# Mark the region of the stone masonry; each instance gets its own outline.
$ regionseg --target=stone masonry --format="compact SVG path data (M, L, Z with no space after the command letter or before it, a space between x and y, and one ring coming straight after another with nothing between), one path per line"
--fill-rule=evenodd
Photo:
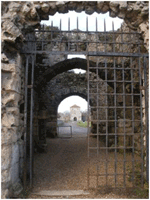
M30 1L1 1L2 10L1 25L2 25L1 36L1 52L2 85L1 91L2 97L2 120L1 125L2 129L1 134L2 145L1 150L1 158L2 166L1 164L2 198L16 197L22 190L23 174L23 160L24 152L23 154L24 140L24 128L23 124L24 116L24 79L25 57L21 54L21 50L24 45L24 42L26 35L36 28L38 28L41 20L48 20L49 15L53 15L57 12L62 13L66 13L70 10L73 10L77 12L85 11L89 15L95 12L100 13L104 13L109 12L111 17L117 17L124 19L124 21L132 30L137 30L141 33L141 37L144 42L144 47L148 52L149 48L149 1L96 1L92 2L88 1L79 2L71 1ZM35 124L34 129L38 133L38 119L47 116L45 105L39 105L43 107L39 107L38 101L40 96L38 91L42 89L40 87L35 89L35 116L34 120ZM50 80L60 73L68 70L72 67L64 70L61 64L53 66L54 62L49 70ZM38 75L36 79L38 84L39 76L44 77L42 72L34 72ZM59 57L57 62L63 61ZM51 69L54 67L55 71ZM122 123L120 119L120 124Z

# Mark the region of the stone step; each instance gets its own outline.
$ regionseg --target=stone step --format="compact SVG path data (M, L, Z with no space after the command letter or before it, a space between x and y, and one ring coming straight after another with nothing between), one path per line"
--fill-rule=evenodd
M81 190L44 190L37 192L33 192L32 195L48 196L73 196L83 195L87 195L91 194L87 191Z

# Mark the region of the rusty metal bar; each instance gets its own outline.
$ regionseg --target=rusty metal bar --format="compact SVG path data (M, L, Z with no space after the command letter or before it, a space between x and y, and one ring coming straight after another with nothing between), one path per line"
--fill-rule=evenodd
M147 64L145 56L144 59L144 78L145 94L145 109L146 125L146 180L149 184L149 111L148 96L148 90L147 83L148 85L147 80Z
M69 43L70 39L70 33L68 33L68 52L70 49L70 41ZM70 16L68 19L68 31L70 31Z
M135 108L136 108L138 107L134 107L134 97L133 99L134 95L134 86L132 81L131 86L131 92L132 96L131 94L132 100L132 109L131 107L132 111L132 135L133 133L132 140L132 147L133 145L132 152L132 183L134 188L135 184L135 165L134 167L135 162L134 155L135 151L134 142L135 142L134 137L134 132L135 120L134 111L135 113ZM133 80L133 68L131 67L131 76L131 80ZM132 67L132 58L130 58L130 67L131 65Z
M115 67L116 65L115 58L113 58L113 62L114 76L114 110L115 126L115 164L114 162L115 166L114 165L115 169L115 178L114 176L115 180L115 189L117 186L117 148L116 150L117 144L117 134L118 136L117 129L117 112L116 107L118 108L117 104L116 103L117 101L116 96L117 98L116 93L117 93L116 78L116 67ZM113 40L114 43L115 38L114 37L114 24L112 21ZM115 45L113 44L113 52L115 52ZM109 135L111 135L110 132ZM110 106L109 107L110 109Z
M45 55L43 54L47 55L45 54L58 55L69 55L67 54L74 55L81 55L96 56L112 57L139 57L143 56L148 57L148 54L142 54L142 55L138 53L131 53L115 52L100 52L88 51L88 55L87 52L87 51L74 52L72 51L34 51L30 50L32 51L29 50L28 52L22 50L21 53L24 54L24 53L27 54L41 54ZM88 41L87 43L89 43Z
M90 149L89 149L90 135L89 137L90 131L89 123L90 117L89 119L90 113L90 100L89 87L90 89L89 82L89 68L90 66L88 53L89 49L88 44L88 35L86 35L86 51L87 67L87 92L88 90L87 94L88 108L88 121L87 126L88 124L87 135L87 149L88 163L87 178L87 187L89 190L90 186ZM86 30L88 33L88 17L86 17Z
M23 179L24 189L26 189L26 185L27 173L27 148L26 150L27 146L27 115L28 99L28 86L27 88L28 82L28 74L29 56L26 56L26 60L25 75L25 95L24 110L24 177Z
M122 60L122 69L123 67L122 72L123 88L123 107L124 113L123 111L123 116L124 122L123 120L124 127L123 125L124 137L124 142L123 146L124 144L123 148L124 154L123 152L124 158L124 162L123 160L124 164L124 177L123 175L124 181L124 187L126 187L126 175L125 177L126 171L126 148L127 150L126 143L126 129L125 125L126 113L126 108L125 93L125 77L124 58ZM123 42L123 36L122 31L123 33L122 29L122 25L121 27L121 42ZM122 52L124 52L124 48L123 43L121 48Z
M33 182L33 117L34 103L33 94L34 96L34 91L33 87L31 89L31 97L30 112L30 188L32 188ZM34 82L34 73L35 59L35 55L33 55L31 56L32 60L32 65L31 84L33 86Z
M97 120L97 160L98 160L99 154L99 133L98 135L99 131L99 124ZM97 80L99 79L98 70L98 60L96 57L96 65L97 69L96 70L96 74ZM99 105L99 95L97 95L96 102L97 108ZM98 187L98 173L99 167L97 163L97 165L97 189ZM98 121L99 119L99 109L97 109L97 119ZM99 91L98 84L98 83L97 81L96 88L98 94Z
M144 184L144 179L143 174L144 168L143 164L144 166L144 162L143 149L143 116L142 101L142 92L140 89L140 105L141 105L140 109L140 113L141 127L141 161L142 159L141 166L141 184L142 188ZM138 59L139 73L139 83L141 87L142 85L142 80L141 69L141 65L140 61L141 63L141 58Z

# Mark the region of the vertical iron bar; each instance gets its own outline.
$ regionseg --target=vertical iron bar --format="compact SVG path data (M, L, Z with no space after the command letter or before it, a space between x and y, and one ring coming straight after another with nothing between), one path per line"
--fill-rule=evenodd
M23 179L24 185L24 189L26 189L26 185L27 171L27 148L26 150L27 146L26 147L27 143L27 112L28 96L28 86L27 88L28 82L28 72L29 58L30 57L26 56L26 60L25 75L25 96L24 111L24 181Z
M146 57L144 57L144 78L145 94L145 111L146 125L145 123L146 127L146 180L149 184L149 114L148 110L149 111L148 99L148 95L147 80L147 66Z
M31 98L30 113L30 188L32 188L33 180L33 97L34 89L33 91L34 77L34 67L35 55L30 56L32 57L32 67L31 82L31 87L32 85L31 90Z
M123 147L124 153L124 187L126 187L126 133L125 126L126 122L125 124L126 120L126 116L125 114L126 110L125 106L126 108L125 104L126 106L125 97L125 77L124 62L124 58L122 58L122 66L123 70L122 71L123 91L123 111L124 109L123 116L124 120L123 124L124 124L123 128L124 132L124 143ZM121 27L121 38L122 48L122 52L124 51L123 40L123 34L122 25Z
M88 54L88 17L86 17L86 35L87 33L86 38L86 50Z
M72 136L72 126L70 126L71 130L71 138Z
M134 87L133 82L134 84L134 79L133 75L134 73L133 69L134 71L132 64L132 56L130 59L131 73L131 91L132 97L131 95L132 99L132 135L133 133L132 138L132 183L134 188L135 184L135 172L134 174L135 170L134 165L135 164L134 157L134 129L135 125L134 120L135 120L134 113L135 112L134 107Z
M53 47L53 41L52 43L53 37L53 21L51 21L51 52L53 48L52 45Z
M114 62L113 64L114 66L114 106L115 108L114 113L115 117L114 115L115 119L115 163L114 161L115 165L115 188L117 185L117 115L116 108L117 110L116 105L117 107L116 102L116 91L117 93L116 88L116 66L115 57L113 58ZM115 52L115 47L114 42L115 44L114 31L114 22L112 22L113 39L113 52Z
M77 46L77 52L78 50L79 38L79 34L78 36L79 32L78 23L78 16L77 18L77 44L76 42Z
M90 138L89 133L90 133L89 120L90 113L89 106L90 106L89 103L90 102L89 95L89 86L90 88L89 83L89 57L87 54L87 87L88 93L87 91L88 106L88 126L87 135L88 149L88 164L87 179L87 188L89 188L89 184L90 182L89 177L90 179L89 174L90 160L89 144L90 140L89 142L90 139L89 136ZM87 48L88 50L88 47Z
M62 31L61 33L62 25L62 20L60 18L60 37L62 42ZM60 43L60 52L61 50L61 41Z
M42 35L42 52L44 50L43 47L44 35L44 23L42 26L42 32L43 30Z
M98 32L97 34L98 30L98 25L97 16L96 18L96 41L98 41ZM99 43L96 43L96 53L98 51L97 44Z
M143 152L143 115L142 100L142 92L140 89L140 115L141 129L141 184L142 188L144 184L143 175L143 169L144 171L143 166L144 159ZM141 87L142 85L142 78L141 71L141 67L140 60L141 62L140 58L141 60L140 56L138 60L139 74L139 83Z
M106 125L105 123L106 131L106 162L105 160L106 164L106 187L108 184L108 112L107 114L108 110L106 107L105 110L106 116L105 114L106 120ZM106 94L107 92L107 65L106 56L105 59L105 81L106 87L105 85L106 89ZM106 37L106 23L104 18L104 29L105 41L105 45L104 43L105 47L105 52L107 52ZM105 97L106 106L108 106L107 103L107 94Z
M99 134L98 136L99 132L99 108L98 110L99 102L98 104L99 100L99 93L98 92L99 92L98 88L99 82L98 83L99 78L98 73L98 59L96 56L97 61L96 59L96 69L97 83L96 81L97 86L97 100L96 98L97 102L96 101L97 105L96 103L97 109L96 108L97 113L97 189L98 187L98 174L99 176L98 169L99 169L98 164L99 149Z
M69 43L70 36L69 38L70 34L70 16L68 19L68 32L69 30L68 37L68 52L70 49L70 41Z

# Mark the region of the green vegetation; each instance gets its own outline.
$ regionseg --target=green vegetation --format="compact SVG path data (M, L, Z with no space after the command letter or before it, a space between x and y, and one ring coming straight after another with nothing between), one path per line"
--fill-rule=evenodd
M81 121L77 122L77 125L81 127L85 127L86 128L88 124L87 121L83 122L84 121ZM89 123L89 127L91 127L91 123Z
M139 187L135 189L134 190L135 193L139 199L149 199L149 187L148 183L145 183L144 186L144 188Z

